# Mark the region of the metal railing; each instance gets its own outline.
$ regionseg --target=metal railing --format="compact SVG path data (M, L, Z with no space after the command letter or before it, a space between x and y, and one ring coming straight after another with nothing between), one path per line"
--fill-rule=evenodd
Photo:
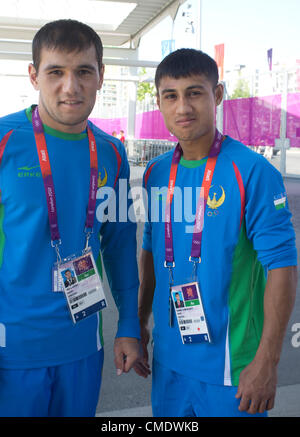
M147 139L141 140L132 140L129 148L129 142L125 141L125 146L127 150L129 162L133 164L142 166L146 165L149 161L157 156L161 155L166 152L173 149L177 143L165 140Z

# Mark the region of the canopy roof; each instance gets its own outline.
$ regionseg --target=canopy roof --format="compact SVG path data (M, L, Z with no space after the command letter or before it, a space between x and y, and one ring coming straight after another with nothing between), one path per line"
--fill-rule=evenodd
M12 0L1 3L0 30L0 59L10 59L31 60L31 42L37 30L47 22L62 18L70 18L82 21L94 28L101 37L104 47L104 56L106 63L126 65L137 65L141 64L151 66L151 63L137 61L137 55L136 51L141 37L166 16L171 15L174 19L179 7L185 0L71 0Z

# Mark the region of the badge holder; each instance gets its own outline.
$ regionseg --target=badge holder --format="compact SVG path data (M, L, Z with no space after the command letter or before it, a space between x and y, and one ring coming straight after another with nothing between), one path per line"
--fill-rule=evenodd
M173 275L173 268L175 267L171 215L171 206L173 198L178 166L183 152L179 142L174 151L171 164L168 188L165 219L165 261L164 265L169 269L169 326L173 325L172 314L172 301L174 307L183 344L207 342L211 342L211 337L209 333L208 327L202 302L200 289L197 276L197 267L201 260L201 250L202 234L204 223L204 217L208 194L210 189L218 156L221 150L221 146L224 138L216 129L215 137L209 153L202 183L203 192L201 191L197 205L193 237L192 242L191 255L189 259L194 265L192 275L192 280L186 283L174 286Z
M169 272L169 301L168 305L169 319L169 327L172 327L173 325L173 313L172 294L172 288L174 283L173 276L173 269L175 266L175 262L169 262L165 261L164 266L164 267L168 268Z
M211 339L202 302L201 294L197 276L197 267L201 260L199 257L197 259L190 257L189 261L193 262L193 273L190 281L182 284L175 285L170 283L169 310L170 313L173 306L174 308L180 333L183 344L202 343L211 343ZM169 268L169 273L173 268L165 264L165 266ZM173 280L172 273L171 276Z
M57 271L57 282L64 293L72 320L74 324L92 315L105 308L107 305L101 279L98 273L97 267L91 249L88 244L91 232L88 232L85 247L81 254L76 255L72 255L66 258L62 259L59 252L59 244L52 244L56 251L57 255L57 262L52 270Z
M55 249L57 257L57 261L52 270L52 287L53 291L63 291L65 295L72 320L74 324L97 312L107 306L101 280L98 273L96 264L89 244L89 240L93 230L93 226L96 204L98 165L97 150L95 138L91 129L87 126L90 156L90 181L89 196L85 229L86 243L84 250L77 256L73 255L62 260L59 249L61 242L58 226L57 211L54 184L43 126L37 106L32 113L33 128L46 196L51 237L51 246Z

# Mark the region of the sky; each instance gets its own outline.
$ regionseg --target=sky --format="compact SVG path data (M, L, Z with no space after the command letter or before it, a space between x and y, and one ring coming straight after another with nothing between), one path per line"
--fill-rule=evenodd
M173 31L175 42L175 48L184 47L197 47L196 35L184 32L186 22L181 13L187 10L187 5L192 4L190 9L196 19L199 1L201 1L201 49L214 58L214 45L225 43L225 69L231 70L236 65L241 64L253 69L267 69L267 50L273 48L273 64L277 62L289 65L295 64L296 59L300 59L300 27L299 23L300 11L300 0L187 0L181 7L177 15ZM161 56L161 39L172 39L172 21L169 17L162 22L141 41L140 58L155 60Z

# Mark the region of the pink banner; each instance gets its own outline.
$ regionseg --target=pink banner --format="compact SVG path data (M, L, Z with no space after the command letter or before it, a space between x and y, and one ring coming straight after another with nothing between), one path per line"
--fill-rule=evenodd
M274 96L247 98L243 98L224 101L223 118L223 133L231 136L247 145L260 146L274 146L276 138L279 138L280 134L281 102L281 95L272 95Z
M225 100L223 104L223 133L228 135L242 142L246 145L263 146L274 146L276 138L280 138L281 102L281 95L271 95L273 96L246 98L242 98L231 100ZM135 139L151 139L166 140L175 142L178 140L166 129L163 118L159 110L136 114ZM300 147L300 93L289 93L287 101L287 138L290 138L291 147ZM91 119L96 125L106 132L110 134L115 130L118 134L122 128L127 135L127 118L117 118L115 119Z
M135 137L138 139L159 139L172 141L176 141L176 138L169 132L165 126L163 118L159 110L154 110L156 111L152 111L141 113L142 114L137 114L136 119Z
M165 126L163 118L159 110L158 110L141 113L136 115L135 135L135 139L158 139L163 140L176 141L176 138L169 132ZM127 118L106 119L100 118L89 118L94 124L107 133L111 135L114 130L119 134L120 129L124 130L126 138L127 134Z
M125 133L125 138L127 134L127 118L123 117L125 118L106 119L102 118L90 118L91 122L92 122L98 127L105 132L111 135L114 131L118 136L119 134L122 129Z
M290 147L300 147L300 93L289 93L287 101L287 131L286 135L290 140Z

